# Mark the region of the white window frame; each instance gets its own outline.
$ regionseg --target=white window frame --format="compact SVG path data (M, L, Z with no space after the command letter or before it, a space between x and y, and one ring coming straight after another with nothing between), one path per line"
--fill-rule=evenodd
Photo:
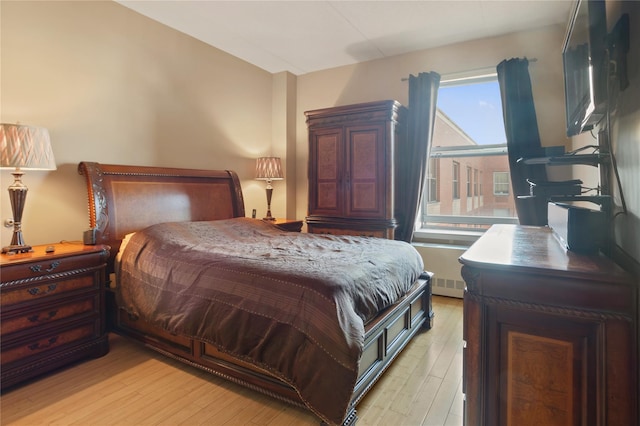
M431 242L445 244L457 244L468 245L472 243L483 234L485 230L457 230L430 228L420 228L418 219L414 231L413 242ZM506 155L507 148L506 143L494 145L481 145L477 147L431 147L431 158L439 158L469 156ZM452 86L467 83L479 83L497 80L497 71L494 67L483 69L457 73L443 76L440 83L440 87ZM487 224L505 223L510 224L518 224L518 218L512 217L449 216L429 215L429 220L436 223ZM482 193L482 171L478 171L479 178L477 183L479 193Z

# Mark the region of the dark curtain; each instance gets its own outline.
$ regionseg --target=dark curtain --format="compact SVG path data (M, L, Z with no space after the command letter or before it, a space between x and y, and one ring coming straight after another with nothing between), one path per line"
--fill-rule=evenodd
M511 180L517 213L520 224L525 225L547 225L547 208L546 199L530 196L530 186L527 182L527 178L535 180L547 180L545 165L526 165L519 159L540 157L544 156L544 151L541 147L528 67L529 61L525 58L514 58L502 61L497 67L497 71L502 101L504 123L506 133Z
M429 72L409 77L409 98L407 128L407 136L405 141L400 141L398 148L395 166L396 172L396 188L395 193L397 228L395 234L395 240L410 242L413 236L414 226L422 197L434 127L437 97L440 80L440 75L434 72Z

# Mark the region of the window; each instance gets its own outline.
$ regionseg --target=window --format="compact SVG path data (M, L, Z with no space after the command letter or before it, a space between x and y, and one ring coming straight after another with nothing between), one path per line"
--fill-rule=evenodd
M428 163L427 178L419 220L417 236L426 231L447 231L484 230L494 223L517 223L514 198L510 190L510 179L499 86L495 69L487 71L443 76L439 90L430 159ZM466 186L466 195L462 192Z
M429 161L427 173L427 183L426 188L428 200L427 198L427 203L435 203L439 201L438 181L439 171L439 160L434 158L430 158Z
M474 169L474 189L473 194L474 196L478 196L479 194L479 180L478 169Z
M494 195L503 196L509 196L509 185L510 187L509 172L493 172L493 189Z
M452 185L453 199L459 199L460 197L460 190L459 192L460 187L459 183L460 177L460 165L458 162L454 161L452 165Z

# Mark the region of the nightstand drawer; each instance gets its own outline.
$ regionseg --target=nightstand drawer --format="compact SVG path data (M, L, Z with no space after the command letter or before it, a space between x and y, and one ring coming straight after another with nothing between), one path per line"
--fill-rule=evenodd
M32 252L0 255L0 388L5 389L31 378L85 358L102 356L108 352L108 336L105 332L104 302L106 262L109 256L109 247L102 245L91 246L74 243L60 243L51 245L34 246Z
M2 256L2 282L23 281L33 281L43 279L49 276L58 277L65 277L69 272L88 269L97 267L106 262L108 255L108 251L101 252L94 249L91 253L89 246L68 244L66 245L56 245L58 248L55 253L47 254L42 255L39 245L37 251L9 256ZM68 253L74 249L77 251Z
M46 352L52 352L61 349L65 346L84 341L88 341L100 337L100 331L99 320L95 320L66 330L53 330L48 333L44 333L36 339L32 339L6 348L2 347L1 360L2 366L4 371L5 366L15 361L23 361L30 357Z
M31 284L21 284L14 287L9 282L5 291L3 288L0 304L4 313L8 307L22 303L36 303L41 299L52 297L79 290L95 288L96 290L101 281L95 278L95 273L88 273L85 271L73 271L60 277L60 280L51 280L55 275L47 277L47 281L38 282Z
M42 327L62 320L75 318L99 312L99 294L92 294L84 298L70 301L56 305L50 305L44 306L37 310L32 310L14 317L7 316L3 318L0 327L2 337L5 342L10 334L31 329L35 327Z

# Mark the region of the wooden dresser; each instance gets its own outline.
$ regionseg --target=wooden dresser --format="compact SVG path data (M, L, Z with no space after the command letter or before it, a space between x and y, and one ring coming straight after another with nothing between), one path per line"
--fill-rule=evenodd
M46 253L47 246L34 246L33 252L10 255L2 254L0 258L1 350L1 385L3 389L40 374L48 372L82 358L102 356L108 352L108 338L105 332L104 311L105 268L110 249L104 245L88 246L80 244L65 243L48 246L55 251Z
M623 426L638 425L638 282L603 255L582 255L567 251L561 246L550 228L509 225L494 225L461 257L462 273L467 285L464 297L464 350L463 391L465 395L464 425L491 425L527 426L582 425Z
M396 146L405 132L406 109L396 101L379 101L310 111L306 112L309 135L309 199L307 223L308 232L373 236L393 239L397 222L394 216L394 158Z

